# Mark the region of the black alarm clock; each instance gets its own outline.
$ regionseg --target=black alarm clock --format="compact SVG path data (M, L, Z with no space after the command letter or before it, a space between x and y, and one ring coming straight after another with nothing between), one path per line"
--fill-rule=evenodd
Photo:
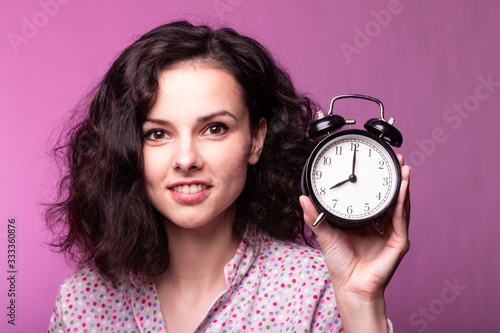
M310 197L313 203L320 213L313 225L315 226L325 219L332 225L346 229L360 228L373 223L379 232L383 232L379 219L383 216L394 203L398 195L401 181L401 171L397 157L391 146L400 147L402 143L402 135L393 125L393 117L387 122L384 118L384 108L381 100L368 96L354 94L335 96L331 101L328 115L324 117L320 110L318 114L318 119L310 124L306 133L309 138L327 135L314 148L303 169L301 183L302 193ZM367 130L353 129L340 130L343 126L355 124L356 120L346 120L339 115L332 114L335 101L346 98L353 98L376 102L380 107L380 118L369 119L363 127Z

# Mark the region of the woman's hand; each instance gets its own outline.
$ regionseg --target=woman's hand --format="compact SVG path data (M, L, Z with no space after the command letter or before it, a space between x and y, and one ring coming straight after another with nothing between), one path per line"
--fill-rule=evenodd
M371 306L383 307L384 319L385 321L385 303L383 296L386 287L403 257L409 249L408 230L410 214L409 186L410 168L404 165L403 155L398 155L402 176L401 188L395 204L388 212L381 224L384 230L384 234L379 234L375 227L369 226L361 229L349 230L342 230L334 227L324 222L312 229L312 223L319 214L308 197L300 196L300 202L304 212L304 219L318 237L318 241L324 253L331 280L336 294L337 301L345 327L346 312L362 310L354 307L361 304L367 305L367 310Z

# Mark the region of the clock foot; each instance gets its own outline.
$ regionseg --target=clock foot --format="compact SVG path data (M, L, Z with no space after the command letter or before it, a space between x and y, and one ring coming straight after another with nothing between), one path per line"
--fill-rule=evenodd
M384 232L383 228L378 220L375 220L372 222L374 226L379 233L379 234L383 234Z
M312 225L314 227L315 227L319 224L324 220L326 215L322 212L323 213L320 213Z

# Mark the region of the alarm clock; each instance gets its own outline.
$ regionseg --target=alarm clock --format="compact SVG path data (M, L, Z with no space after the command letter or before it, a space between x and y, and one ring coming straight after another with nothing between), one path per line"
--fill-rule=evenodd
M302 193L310 197L314 205L320 213L314 222L313 227L317 225L324 220L337 227L348 229L360 228L373 223L379 232L384 233L380 220L394 203L398 195L401 181L401 172L399 162L391 146L400 147L403 139L401 134L393 125L394 117L387 122L384 118L384 108L381 101L369 96L353 94L336 96L331 100L328 115L324 117L321 111L318 112L318 118L309 125L306 135L311 138L327 135L314 148L303 168L301 180ZM334 103L339 100L348 98L361 99L377 103L380 108L380 118L371 118L364 125L365 130L351 128L340 130L343 126L356 124L356 120L346 120L341 116L333 113Z

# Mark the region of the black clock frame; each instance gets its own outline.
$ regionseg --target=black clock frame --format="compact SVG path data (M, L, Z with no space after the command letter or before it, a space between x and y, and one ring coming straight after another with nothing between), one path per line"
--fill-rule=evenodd
M399 166L399 162L395 153L388 143L383 139L370 132L357 129L346 129L331 134L321 140L312 151L302 171L301 180L301 188L302 194L309 196L317 209L325 214L327 222L334 226L346 229L351 229L360 228L368 225L384 216L387 212L394 204L399 194L401 179L401 170ZM396 190L393 197L389 199L389 203L385 208L375 215L368 218L359 219L355 220L342 218L333 214L329 211L324 209L314 194L311 183L310 172L314 158L318 153L321 148L332 140L340 136L348 135L351 134L358 134L372 139L379 143L383 148L387 150L393 161L395 166L396 178Z

